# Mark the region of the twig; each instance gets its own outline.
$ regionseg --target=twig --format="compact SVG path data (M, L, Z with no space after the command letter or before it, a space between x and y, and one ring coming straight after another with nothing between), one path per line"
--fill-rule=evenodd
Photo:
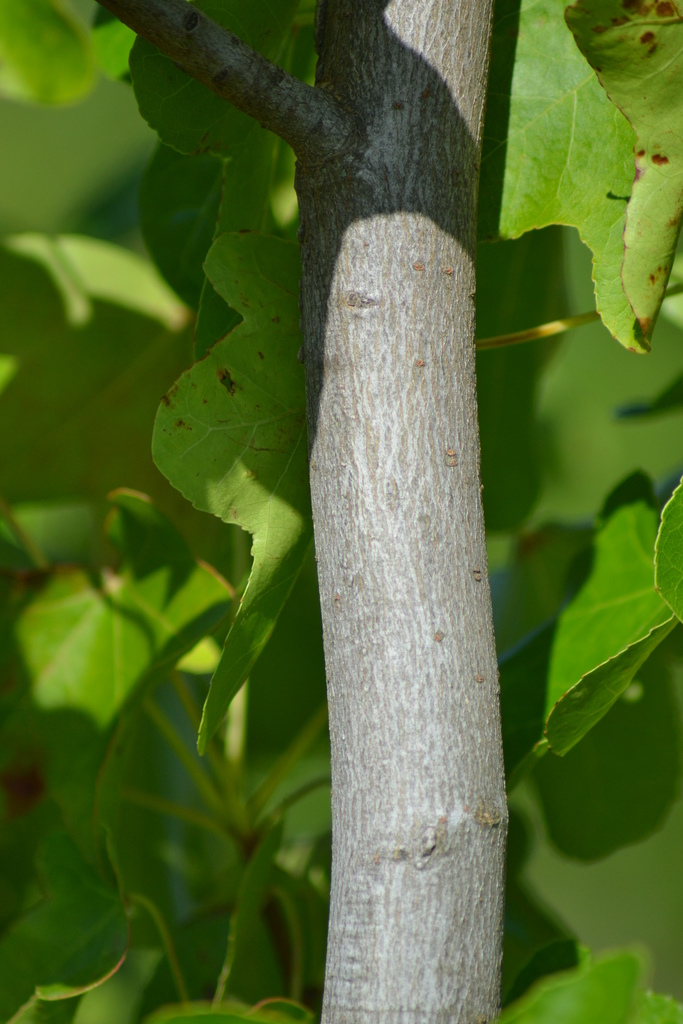
M545 323L529 329L508 334L477 340L476 344L478 351L492 349L550 337L599 320L601 315L596 310L566 318ZM664 295L664 299L683 293L683 282L670 287Z

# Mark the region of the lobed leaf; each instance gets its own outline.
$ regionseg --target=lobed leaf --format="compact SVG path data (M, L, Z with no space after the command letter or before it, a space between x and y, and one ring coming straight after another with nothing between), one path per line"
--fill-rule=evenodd
M248 530L254 536L252 572L237 615L230 632L205 705L199 739L202 751L269 637L303 563L312 534L308 488L303 371L296 357L300 341L298 325L298 250L294 244L255 234L224 234L216 240L207 259L206 272L215 290L245 318L227 337L215 344L203 360L186 372L166 396L158 412L153 441L154 460L171 482L197 507Z
M683 196L679 185L683 168L683 100L679 86L683 70L683 23L675 0L640 0L626 3L615 0L579 0L567 8L566 18L578 45L594 70L611 101L621 110L635 131L635 175L627 208L623 240L624 252L620 278L635 319L634 331L641 334L641 347L648 348L673 264L683 213Z
M675 627L678 621L671 616L660 625L654 628L646 635L586 674L564 694L553 708L547 718L545 732L550 748L555 754L563 755L577 743L600 721L631 683L642 666Z
M215 234L248 230L265 232L270 222L270 196L278 152L281 145L278 138L256 125L238 156L224 163L221 202ZM209 281L205 279L200 301L195 332L195 357L200 359L216 341L227 334L241 318L217 293Z
M56 572L24 611L16 627L17 640L30 678L35 702L42 708L72 707L87 712L100 727L107 726L137 684L171 667L226 615L231 595L225 583L208 567L197 564L180 536L145 497L131 492L118 492L113 498L117 510L110 524L110 536L125 559L118 573L106 572L100 585L80 568Z
M506 772L509 789L549 750L563 756L596 726L631 683L646 662L679 622L654 589L652 550L657 521L656 502L649 478L638 472L621 483L608 498L598 523L593 563L588 565L586 544L591 531L548 528L522 540L511 567L494 588L494 607L501 634L516 640L523 628L531 631L500 658L501 700ZM674 514L662 522L656 546L669 554L667 592L682 587L683 561L669 535L677 536ZM661 756L666 759L675 740L667 723L663 733ZM661 794L667 807L675 773L667 771ZM655 798L651 810L658 821L664 810ZM572 598L561 606L568 584ZM541 618L542 608L552 615L544 623ZM546 769L560 776L561 768ZM506 613L509 605L514 605L511 617Z

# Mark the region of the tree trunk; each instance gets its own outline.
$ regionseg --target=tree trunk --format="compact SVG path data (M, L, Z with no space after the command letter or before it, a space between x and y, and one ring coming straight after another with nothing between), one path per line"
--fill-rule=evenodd
M333 863L323 1024L430 1024L490 1021L499 1009L507 813L501 747L498 688L481 498L475 380L474 306L477 184L491 11L490 0L328 0L320 12L318 85L338 98L355 128L342 155L320 163L300 156L296 175L302 226L302 303L309 420L311 483L327 674L332 749Z
M302 230L302 317L305 341L311 480L330 712L333 794L333 868L323 1022L327 1024L480 1024L495 1017L499 1003L507 816L500 731L498 687L481 501L475 379L474 304L477 185L492 0L318 0L318 89L313 89L275 66L184 0L99 0L103 5L171 57L179 67L289 141L298 155L297 178Z

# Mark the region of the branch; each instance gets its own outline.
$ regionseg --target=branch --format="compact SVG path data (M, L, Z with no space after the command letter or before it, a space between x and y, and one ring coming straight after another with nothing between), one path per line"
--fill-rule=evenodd
M318 160L334 156L343 148L350 134L350 122L337 100L328 92L308 85L277 66L185 0L99 0L100 4L171 59L179 68L286 141L300 158Z

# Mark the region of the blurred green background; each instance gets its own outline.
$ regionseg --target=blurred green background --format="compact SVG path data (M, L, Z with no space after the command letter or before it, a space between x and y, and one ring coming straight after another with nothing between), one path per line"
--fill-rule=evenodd
M683 471L683 413L679 411L642 421L617 418L615 411L622 407L654 396L683 370L683 331L671 320L677 313L673 299L659 323L650 357L636 357L623 350L599 324L564 336L554 349L542 372L538 396L542 475L541 496L532 514L532 526L555 520L578 522L590 520L611 488L630 471L642 467L661 482ZM49 109L0 101L0 136L4 142L0 173L0 227L3 232L80 232L115 241L143 252L137 225L137 185L157 139L141 119L129 86L104 80L85 101L72 107ZM661 832L594 865L576 863L556 853L542 833L527 783L510 800L536 821L536 845L526 873L549 907L561 915L587 945L597 949L641 943L652 952L654 988L683 997L683 803L678 802ZM89 997L88 1021L125 1021L128 995L154 966L138 952L111 983ZM589 254L572 229L563 234L569 310L578 314L593 307ZM490 537L491 570L503 569L510 544L505 532ZM284 621L278 631L283 638L291 626ZM678 678L678 694L683 704L683 679ZM78 6L85 12L93 5L85 1ZM301 586L311 586L311 571Z

